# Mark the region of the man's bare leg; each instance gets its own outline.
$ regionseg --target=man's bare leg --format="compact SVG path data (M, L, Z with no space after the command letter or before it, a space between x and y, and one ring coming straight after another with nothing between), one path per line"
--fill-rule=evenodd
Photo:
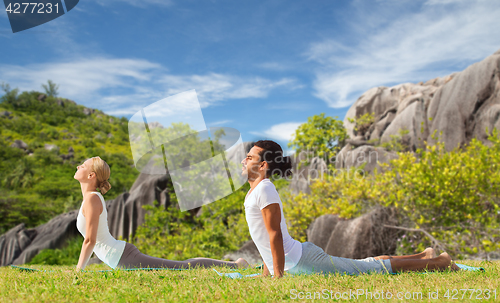
M391 256L383 255L375 257L373 258L376 260L398 259L431 259L436 258L436 254L433 248L431 247L427 247L423 252L416 254L412 255L398 256Z
M451 257L445 252L435 258L429 259L390 259L391 264L393 272L418 271L431 270L437 270L442 271L448 269L455 270L459 270L458 266L452 262Z

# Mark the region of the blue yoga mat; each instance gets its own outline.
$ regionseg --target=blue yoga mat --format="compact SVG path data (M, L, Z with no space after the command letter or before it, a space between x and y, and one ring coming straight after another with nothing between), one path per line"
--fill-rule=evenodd
M243 274L237 272L231 273L221 273L216 270L217 269L212 269L220 276L223 276L228 277L232 279L236 279L247 278L256 276L260 275L260 273L247 275L241 275ZM455 263L460 269L468 271L485 271L485 269L481 267L477 267L469 266L462 264ZM431 272L425 272L422 274L429 273L433 273ZM392 273L395 274L399 274L397 273Z
M118 269L116 270L131 271L150 271L169 270L190 270L188 269L183 269L163 268L135 268L131 269ZM56 272L52 270L49 271L36 269L31 268L21 267L13 265L10 265L11 267L22 271L33 272ZM89 271L83 270L83 272L111 272L115 270L110 269L112 270L105 270Z
M462 264L454 263L463 270L472 271L483 271L484 273L485 269L482 267L477 267L469 266Z

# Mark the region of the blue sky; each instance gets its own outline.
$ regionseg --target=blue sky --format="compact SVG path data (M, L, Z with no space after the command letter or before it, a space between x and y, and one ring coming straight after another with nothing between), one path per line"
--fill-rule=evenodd
M310 116L323 113L343 119L348 109L363 92L375 86L389 86L405 82L420 82L461 70L500 49L499 21L500 0L417 0L289 1L271 0L266 1L116 0L82 0L75 8L65 15L48 23L16 34L12 33L6 12L0 13L0 81L23 90L42 90L41 85L50 79L60 85L60 95L92 108L97 108L111 115L130 117L145 106L174 94L193 89L197 92L207 126L225 126L241 131L243 142L266 138L277 140L284 148L291 133Z

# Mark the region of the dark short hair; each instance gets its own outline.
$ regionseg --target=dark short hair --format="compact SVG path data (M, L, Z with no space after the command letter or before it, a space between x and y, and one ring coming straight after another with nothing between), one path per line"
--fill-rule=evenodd
M266 173L266 177L271 177L269 176L276 175L282 178L289 178L292 174L292 162L290 156L283 156L283 151L280 145L274 141L268 140L261 140L254 143L254 145L263 149L263 150L259 152L260 160L268 163L269 168Z

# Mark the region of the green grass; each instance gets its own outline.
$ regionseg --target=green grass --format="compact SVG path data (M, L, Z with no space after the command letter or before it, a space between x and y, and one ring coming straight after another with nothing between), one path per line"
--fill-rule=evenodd
M425 302L440 302L444 301L463 302L480 301L473 298L483 298L482 302L494 302L500 300L500 262L472 261L461 261L467 265L484 267L486 272L449 272L422 274L416 273L408 273L397 275L372 275L346 276L330 275L290 276L277 280L266 278L251 278L235 280L218 276L212 269L199 269L179 271L162 270L158 271L132 271L92 272L76 273L71 271L75 266L33 266L31 267L54 272L24 272L8 267L0 268L0 302L200 302L212 302L216 301L241 302L311 301L306 298L308 292L317 298L321 295L339 292L351 292L355 293L359 290L368 291L374 293L384 291L384 296L389 292L393 295L392 299L383 301L402 301L397 298L398 293L416 298L404 301ZM468 290L463 299L461 289L485 289L496 290L496 301L492 292L489 300L484 300L484 296L476 291L470 300L471 290ZM377 302L382 299L360 297L351 297L350 301L373 301ZM86 268L92 270L109 269L103 265L92 265ZM428 294L437 290L440 299L429 299ZM244 274L258 273L257 268L239 271ZM453 288L457 290L456 300L452 300ZM302 300L296 299L300 291L304 297ZM335 301L335 299L323 298L318 301ZM219 272L230 272L230 269L220 269ZM444 297L448 289L450 298ZM422 300L418 296L422 292Z

